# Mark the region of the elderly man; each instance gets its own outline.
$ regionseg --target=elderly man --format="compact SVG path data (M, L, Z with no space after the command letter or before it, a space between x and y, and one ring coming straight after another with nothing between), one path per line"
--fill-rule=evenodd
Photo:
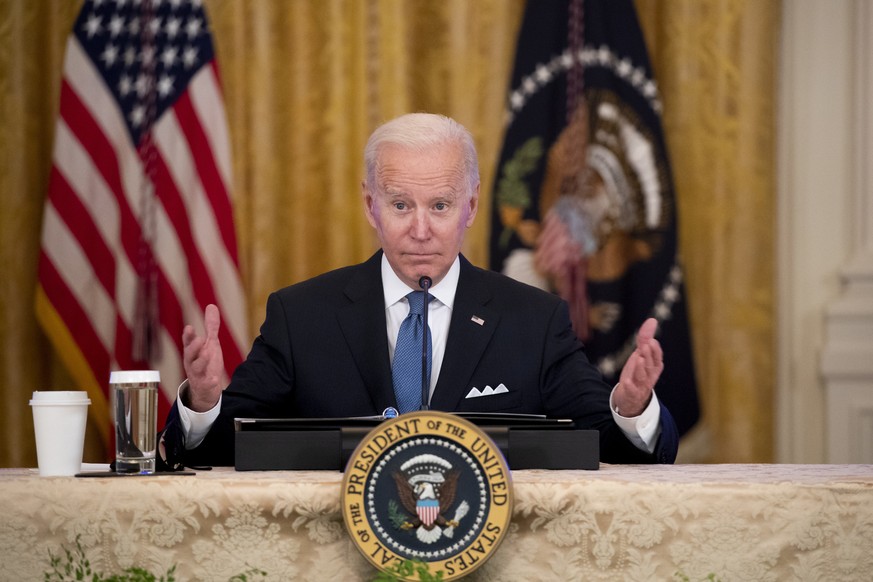
M205 336L197 335L189 325L183 332L184 362L187 378L168 418L163 443L169 465L233 465L233 418L238 417L331 417L377 415L392 407L403 413L417 408L423 390L410 397L398 370L406 359L399 344L412 306L422 304L421 278L432 280L428 313L430 408L447 411L536 413L574 420L577 427L599 429L603 462L673 462L678 447L675 423L652 391L663 368L661 347L654 338L657 322L648 319L639 332L636 347L614 388L605 384L572 331L566 304L557 297L470 264L460 253L464 234L476 218L480 185L476 152L470 132L452 119L432 114L408 114L383 124L371 136L365 150L366 177L362 185L364 210L381 243L381 250L364 263L335 270L273 293L268 299L265 320L246 360L236 370L227 388L221 385L222 355L218 341L219 315L216 306L207 307Z

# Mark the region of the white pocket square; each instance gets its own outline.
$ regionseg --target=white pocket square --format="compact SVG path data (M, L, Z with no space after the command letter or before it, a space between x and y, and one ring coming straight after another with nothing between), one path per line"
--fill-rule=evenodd
M467 399L495 395L509 392L508 388L501 382L495 389L488 385L482 390L475 387L471 389L465 398Z

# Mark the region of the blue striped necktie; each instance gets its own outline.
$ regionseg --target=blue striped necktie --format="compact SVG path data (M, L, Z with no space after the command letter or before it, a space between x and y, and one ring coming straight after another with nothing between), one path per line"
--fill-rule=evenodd
M423 290L409 293L406 297L409 303L409 314L401 324L396 343L392 370L393 384L399 412L404 413L419 410L422 400L422 372L421 359L423 332L423 314L424 294ZM430 385L432 350L430 330L427 329L427 382L428 390Z

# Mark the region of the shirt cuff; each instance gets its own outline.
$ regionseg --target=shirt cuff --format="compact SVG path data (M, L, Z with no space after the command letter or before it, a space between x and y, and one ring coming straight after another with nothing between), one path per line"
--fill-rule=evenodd
M192 410L184 405L182 395L188 390L189 384L187 378L179 387L177 393L177 405L179 416L185 436L185 446L186 450L194 449L202 443L219 414L222 400L221 395L215 407L205 412L197 412Z
M657 396L653 393L649 404L639 416L633 417L627 417L621 416L613 403L613 396L618 384L613 389L609 400L610 408L615 422L631 442L639 449L652 454L661 432L660 419L660 406Z

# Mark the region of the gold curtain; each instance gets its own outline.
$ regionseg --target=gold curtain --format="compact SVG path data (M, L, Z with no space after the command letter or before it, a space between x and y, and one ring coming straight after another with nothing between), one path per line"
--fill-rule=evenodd
M236 189L234 196L245 288L249 293L249 317L254 327L260 324L267 295L277 288L370 256L377 245L363 214L360 193L363 147L370 132L382 121L412 110L445 113L471 128L481 155L484 193L489 186L502 134L502 113L517 31L524 6L523 0L449 1L414 0L269 2L207 1L222 76L233 147ZM468 237L466 252L475 263L486 263L489 202L484 197L479 220Z
M717 462L772 462L774 450L774 400L776 376L775 307L776 141L775 106L780 9L778 0L636 0L665 107L663 119L677 191L680 226L680 250L685 266L697 372L705 418L693 438L685 440L687 455Z
M524 0L342 0L260 1L206 0L224 87L233 156L235 214L252 337L261 321L268 292L335 267L364 259L375 250L375 241L362 214L360 198L361 152L368 133L380 122L407 111L433 111L453 116L473 131L480 153L483 194L478 221L468 234L465 252L474 263L486 266L491 186L502 134L502 112ZM636 0L664 98L666 131L677 181L681 228L680 239L686 267L698 372L706 415L698 434L689 441L689 459L743 462L771 460L774 386L773 303L774 146L773 109L778 0ZM0 0L0 258L5 276L0 287L0 466L36 466L28 399L31 390L70 387L71 382L36 325L32 307L43 203L50 165L64 44L81 2ZM93 428L89 427L86 461L107 460Z
M28 402L32 391L46 389L75 389L37 325L33 308L43 204L48 183L63 56L66 39L79 8L78 2L32 2L25 0L0 0L0 273L0 439L0 467L19 466L36 467L36 458L31 411ZM97 430L87 430L89 442L98 443Z

